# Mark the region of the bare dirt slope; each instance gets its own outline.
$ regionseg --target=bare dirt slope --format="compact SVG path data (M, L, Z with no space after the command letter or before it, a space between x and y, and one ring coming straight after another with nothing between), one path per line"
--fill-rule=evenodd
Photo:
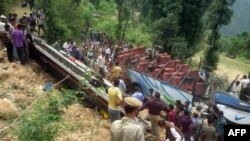
M92 109L85 108L83 107L79 104L73 104L66 110L63 116L64 121L67 125L63 127L63 130L60 136L55 139L55 141L109 141L109 134L110 125L108 121L107 120L103 120L101 116L93 111Z
M26 109L36 99L41 95L44 94L42 87L46 82L50 82L54 84L59 81L55 78L38 64L34 60L30 65L22 66L17 62L11 63L7 62L6 53L0 45L0 53L3 57L0 63L0 99L9 99L17 108L20 112ZM86 108L79 104L76 103L68 107L68 109L64 109L62 125L59 135L55 139L55 141L109 141L109 133L110 123L106 120L102 119L102 117L92 109ZM17 137L7 130L7 131L0 133L0 140L8 141L6 140L12 141L17 140ZM9 125L10 121L0 117L0 130Z
M14 63L10 63L8 62L6 57L6 53L3 49L2 45L0 45L0 53L3 58L0 63L0 99L7 99L13 103L20 113L30 105L39 95L43 94L43 90L42 92L41 87L45 82L55 82L55 79L54 79L41 67L35 62L33 62L29 65L24 66L20 65L17 61ZM11 120L7 120L3 118L5 117L0 117L0 129L1 129L8 125ZM0 137L0 140L8 140L9 136L7 132L4 136L0 136L2 139ZM9 140L13 140L13 137L12 139Z

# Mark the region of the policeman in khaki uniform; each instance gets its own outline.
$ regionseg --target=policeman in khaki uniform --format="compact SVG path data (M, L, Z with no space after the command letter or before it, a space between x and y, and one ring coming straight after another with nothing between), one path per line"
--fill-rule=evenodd
M110 141L144 141L144 131L142 126L139 121L136 117L138 110L142 105L142 102L137 99L133 97L126 97L124 100L125 105L124 106L124 107L126 114L121 120L117 120L112 123L111 128L111 132Z

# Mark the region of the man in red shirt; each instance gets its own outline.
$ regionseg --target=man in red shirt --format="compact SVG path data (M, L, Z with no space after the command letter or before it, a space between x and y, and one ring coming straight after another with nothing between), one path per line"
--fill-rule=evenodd
M155 94L153 98L149 100L141 107L139 111L143 110L147 108L149 111L150 118L151 124L151 134L157 137L158 138L160 138L160 129L158 125L157 126L157 122L161 119L160 112L165 109L165 105L161 102L160 97L161 94L159 92L155 92Z
M181 124L180 128L183 134L184 134L185 140L189 139L188 138L189 130L190 125L192 124L192 120L190 116L190 112L186 109L184 111L184 117L181 119L180 124L181 122L180 126Z
M171 103L169 106L169 110L167 114L167 120L170 122L175 123L176 119L176 112L174 111L174 107Z

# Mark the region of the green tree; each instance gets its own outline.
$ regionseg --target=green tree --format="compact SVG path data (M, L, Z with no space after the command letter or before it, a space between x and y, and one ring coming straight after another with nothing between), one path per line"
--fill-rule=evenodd
M138 10L138 1L136 0L125 0L127 1L121 0L114 0L116 1L118 14L117 16L118 22L116 32L116 36L117 40L124 40L127 29L130 23L128 22L132 22L132 28L136 27L135 26L136 14Z
M208 42L209 47L208 48L205 52L204 63L207 66L204 66L204 69L208 71L213 71L213 69L216 69L219 59L218 55L219 45L218 41L220 37L220 35L219 31L221 26L229 24L231 20L231 18L233 14L232 10L230 8L233 4L235 0L213 0L208 10L208 16L207 18L208 28L210 31Z
M235 37L231 37L231 42L232 46L231 50L228 50L228 53L238 53L234 55L238 55L240 57L244 58L248 60L250 60L250 34L243 32L242 34L238 35ZM234 51L236 52L233 52Z
M46 37L48 42L51 43L55 41L57 37L61 37L64 41L68 38L77 38L79 35L81 30L85 28L89 28L92 26L93 22L93 18L92 14L94 10L93 6L89 1L85 0L77 0L79 1L71 0L63 0L65 1L57 0L45 0L40 3L46 15L46 27L47 33L48 33ZM80 4L77 3L80 2Z
M193 54L197 50L196 47L197 43L199 42L201 33L203 32L202 19L206 10L210 3L210 0L154 0L152 2L151 11L152 31L153 38L154 44L162 45L167 52L172 52L172 47L174 51L181 44L178 42L182 41L181 45L184 50L188 50L183 54L183 58L187 57ZM171 54L175 57L178 54Z
M6 0L0 0L0 14L2 14L6 12Z
M0 15L5 14L8 12L9 12L10 4L17 2L17 0L0 0Z
M57 16L55 9L52 8L54 7L47 7L45 11L47 17L46 24L47 34L46 38L49 43L53 43L56 39L57 38L61 37L65 32L65 29L63 27L63 22L62 24L58 23L59 19Z
M186 54L187 50L187 43L185 39L183 38L178 38L174 39L173 43L173 47L171 49L171 55L175 56L179 59L185 59Z
M72 2L78 4L76 5L80 5L81 1L82 0L72 0Z
M46 14L46 29L48 33L46 37L48 42L51 43L55 41L57 37L61 37L64 41L67 38L72 37L78 41L80 31L84 30L87 36L89 30L105 32L113 40L126 40L134 44L146 44L151 47L151 40L150 36L149 29L140 18L139 0L102 0L63 0L38 0L38 2Z
M93 5L94 5L96 9L99 9L100 4L101 0L90 0Z
M152 4L151 0L138 0L138 9L140 13L140 21L147 25L150 25L151 23L150 17L152 10Z
M166 51L170 53L172 49L175 44L175 39L176 37L177 39L180 28L180 25L178 24L180 19L180 16L179 16L182 10L182 5L181 7L182 0L165 0L161 1L157 1L153 2L152 7L153 11L152 9L151 17L152 21L155 21L152 24L153 38L154 44L162 45Z
M127 6L128 1L120 0L116 0L118 15L117 14L118 22L118 23L116 31L116 39L119 40L123 40L123 33L126 27L126 26L128 23L129 18L131 13L130 12L128 5Z
M186 0L182 1L182 10L180 14L180 21L179 19L180 30L179 35L184 37L186 39L187 43L188 52L187 56L192 55L197 51L196 45L197 45L201 38L204 31L202 20L202 16L203 17L211 2L211 0Z

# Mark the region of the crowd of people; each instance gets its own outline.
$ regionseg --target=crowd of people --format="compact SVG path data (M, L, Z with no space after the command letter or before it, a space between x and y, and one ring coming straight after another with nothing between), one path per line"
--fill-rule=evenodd
M154 140L160 140L161 136L161 132L160 128L165 129L165 134L164 140L173 141L224 141L224 125L228 125L226 119L223 117L224 113L215 106L211 107L207 115L203 115L200 109L192 110L189 101L182 104L180 100L177 100L174 105L171 104L167 105L163 103L160 99L161 95L159 92L155 92L153 89L149 89L148 97L144 97L144 96L138 87L134 87L134 91L124 94L120 88L120 84L121 76L113 80L114 87L109 88L108 92L109 98L109 107L108 109L110 117L110 121L112 122L111 131L111 140L116 141L118 138L122 141L130 140L131 141L142 141L147 140L147 136L143 136L148 133L144 126L138 121L137 116L139 114L145 109L148 109L148 118L151 123L150 135L151 134L155 137ZM236 96L240 92L240 99L249 102L250 90L250 81L249 76L244 75L240 81L236 81L232 88L232 92L236 92ZM120 116L120 112L123 107L125 110L125 117L121 118ZM241 86L242 90L236 90L237 86ZM143 134L141 133L143 130ZM132 135L134 136L127 136Z
M100 73L100 75L104 78L111 75L113 86L107 89L109 101L108 106L108 111L110 116L111 126L111 140L114 141L120 140L121 141L142 141L147 140L144 134L148 134L148 132L144 126L140 122L137 117L138 114L145 109L148 109L149 116L148 117L151 123L150 134L155 137L154 140L160 140L161 128L166 129L166 135L165 139L170 141L175 140L180 141L184 140L189 141L197 141L200 139L204 141L215 140L221 141L223 136L223 126L226 122L222 115L223 115L223 111L218 111L217 116L217 121L215 122L214 118L208 118L207 122L202 122L201 113L191 111L189 102L188 101L183 104L179 101L176 101L176 105L165 105L160 99L161 95L159 92L155 92L153 89L149 89L149 97L145 97L140 90L139 87L135 87L128 92L126 84L124 81L123 69L115 59L114 59L118 50L124 51L131 47L126 43L117 44L112 48L112 43L108 36L104 33L100 32L96 33L89 31L89 41L85 33L81 31L80 36L82 40L82 47L77 47L76 42L72 39L68 39L65 43L64 42L61 49L59 38L53 45L53 47L58 50L63 50L68 57L73 57L80 60L93 69ZM125 116L121 118L121 109L125 109ZM222 132L222 134L218 134L217 130Z
M89 34L87 37L87 33L83 31L80 32L81 43L78 46L76 42L75 42L73 38L70 38L61 45L61 40L59 37L52 45L52 47L57 50L64 53L69 58L73 57L73 58L81 61L88 66L99 73L103 78L107 78L112 79L111 77L118 77L119 74L117 72L119 68L118 65L119 64L115 59L120 51L125 51L132 47L126 42L119 42L115 44L112 41L110 37L105 34L107 33L99 32L95 32L90 29ZM115 69L113 74L113 66Z
M0 31L0 38L6 47L7 51L7 55L9 63L10 62L12 62L16 60L20 60L21 64L24 65L29 63L29 47L33 42L32 37L29 31L28 29L27 31L27 26L20 23L18 24L16 24L15 14L11 19L9 19L5 18L5 17L0 20L5 23L4 27L4 31Z
M26 12L20 17L22 18L18 18L18 15L15 13L11 13L10 12L8 16L1 15L0 18L0 23L2 24L3 28L0 32L0 38L6 47L8 60L10 62L18 61L19 63L19 60L22 65L29 64L30 62L29 47L33 45L33 40L31 34L32 33L37 32L39 36L41 34L40 33L41 28L46 35L46 31L44 27L44 23L45 15L42 10L41 10L37 7L35 7L34 0L30 0L29 2L31 13L30 12L28 16ZM23 0L21 5L22 7L27 6L27 2Z
M224 112L219 110L215 105L213 108L213 112L205 117L200 111L191 111L190 104L187 100L183 105L178 99L175 105L170 104L168 105L165 104L160 100L161 94L150 89L149 92L149 97L144 97L136 88L133 94L124 96L119 88L119 79L115 79L113 82L114 86L108 89L109 101L109 106L108 110L110 117L110 121L112 122L111 129L111 141L117 141L119 138L119 141L140 141L149 140L147 134L153 135L153 141L162 140L161 129L165 129L165 135L164 140L173 141L224 141L224 127L227 123L223 116ZM148 109L148 118L151 122L151 126L150 133L140 121L137 117L144 109ZM125 116L121 118L120 116L121 108L125 109Z

